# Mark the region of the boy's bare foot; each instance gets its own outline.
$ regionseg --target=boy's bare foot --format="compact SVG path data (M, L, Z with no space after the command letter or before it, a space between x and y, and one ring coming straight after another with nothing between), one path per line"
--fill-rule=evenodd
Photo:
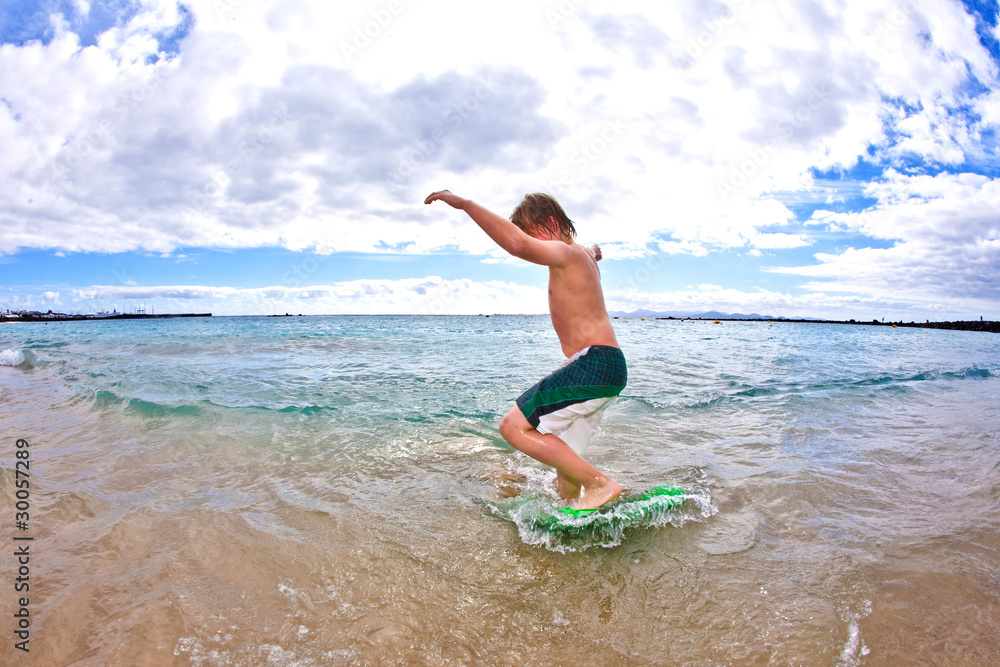
M583 492L578 501L572 508L578 510L591 509L596 509L616 499L622 492L621 486L613 479L607 477L607 482L598 486L593 486L589 488L584 488Z

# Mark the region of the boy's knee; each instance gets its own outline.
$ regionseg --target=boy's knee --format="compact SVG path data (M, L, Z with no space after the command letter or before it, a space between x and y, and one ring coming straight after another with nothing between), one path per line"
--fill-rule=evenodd
M516 433L521 430L521 426L520 422L525 421L519 411L515 413L518 409L515 407L502 418L498 428L501 434L505 439L509 439L508 435ZM521 420L517 418L521 416Z
M509 414L504 416L501 420L499 424L498 429L501 435L506 439L511 430L512 426L512 421Z

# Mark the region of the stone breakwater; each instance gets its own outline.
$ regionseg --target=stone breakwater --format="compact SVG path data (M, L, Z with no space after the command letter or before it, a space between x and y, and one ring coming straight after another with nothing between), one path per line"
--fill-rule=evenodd
M1000 322L970 321L959 321L957 322L928 322L923 324L915 323L905 323L899 322L895 323L896 326L929 328L987 332L1000 333ZM886 325L891 325L891 322Z
M1000 333L1000 322L992 321L959 321L927 322L923 323L898 321L892 322L846 320L790 319L782 318L766 320L758 318L690 318L661 317L655 319L670 320L715 321L724 322L758 322L781 323L830 324L896 327L924 328Z

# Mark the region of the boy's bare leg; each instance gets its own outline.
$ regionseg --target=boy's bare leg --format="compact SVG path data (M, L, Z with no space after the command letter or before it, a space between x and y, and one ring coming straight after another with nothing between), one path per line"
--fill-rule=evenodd
M581 487L578 483L568 477L557 469L557 489L561 498L566 501L574 500L580 495Z
M500 433L512 447L545 464L555 467L561 473L559 490L562 497L564 490L571 491L573 485L583 488L574 507L578 509L591 509L599 507L620 495L621 487L615 480L600 472L583 459L561 439L552 434L542 434L532 427L518 407L514 406L501 421ZM563 478L567 479L568 485L564 487Z

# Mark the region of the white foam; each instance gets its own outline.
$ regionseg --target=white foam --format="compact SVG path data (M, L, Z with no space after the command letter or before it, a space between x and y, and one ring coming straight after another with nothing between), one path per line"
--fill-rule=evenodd
M858 613L848 615L848 636L839 658L838 667L857 667L864 656L868 655L869 651L861 636L858 620L871 613L871 601L865 601L862 610Z
M25 362L25 356L22 351L18 350L4 349L0 354L0 366L12 366L14 367L19 366Z

